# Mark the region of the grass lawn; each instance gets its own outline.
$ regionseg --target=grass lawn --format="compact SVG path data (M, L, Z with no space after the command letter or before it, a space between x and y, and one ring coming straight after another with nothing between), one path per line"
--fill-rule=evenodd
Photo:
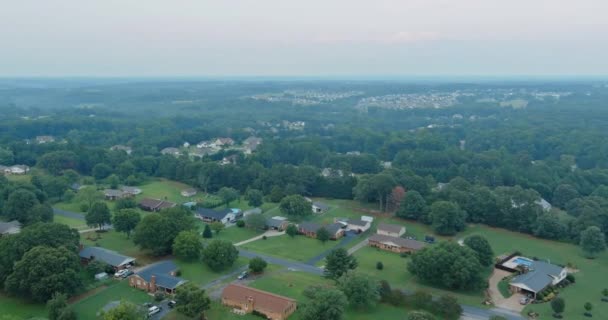
M257 236L263 233L262 231L258 231L248 228L240 228L236 226L232 226L222 230L218 235L214 231L212 240L217 239L226 240L235 243L243 241Z
M96 314L108 303L112 301L122 300L126 300L136 304L141 304L147 302L151 302L153 298L141 290L130 287L127 280L123 280L77 302L72 305L79 319L95 319L97 318Z
M53 219L55 223L60 223L68 225L69 227L81 230L89 229L89 228L84 221L77 219L62 216L58 215L54 215Z
M30 182L32 177L31 172L30 174L18 175L5 175L5 176L9 181L20 182Z
M239 257L238 259L230 269L220 272L215 272L210 269L205 263L197 261L198 262L184 262L176 259L174 260L179 267L181 272L180 278L181 277L190 281L196 284L201 285L206 284L218 278L223 275L228 274L239 268L248 264L248 259L243 257Z
M591 302L594 306L592 313L597 317L608 315L608 303L601 302L601 291L608 286L605 280L608 273L608 253L605 252L594 260L585 259L579 247L572 244L539 239L528 235L484 226L470 226L464 234L469 235L478 234L487 238L497 255L518 250L527 256L550 259L552 263L565 264L570 263L581 271L575 273L576 284L564 289L559 295L566 301L566 308L564 314L564 319L583 319L584 310L583 306L585 302ZM549 303L528 305L524 312L532 310L540 313L542 319L552 319L552 312Z
M140 265L148 264L157 260L152 257L146 255L146 252L141 251L133 242L131 239L127 239L126 234L117 232L113 230L101 233L93 232L89 232L81 234L81 240L84 245L93 246L98 246L113 250L125 255L137 258L136 263ZM95 240L96 235L100 237L99 239Z
M303 236L302 235L291 238L285 234L281 236L269 237L265 240L262 239L239 246L244 249L269 255L297 261L304 262L312 258L326 250L332 249L340 241L327 241L324 245L321 241Z
M501 294L504 298L509 298L512 294L512 293L509 288L509 281L503 280L498 283L498 288Z
M24 300L6 296L6 295L0 293L0 315L12 315L17 317L17 319L27 319L39 317L45 318L47 316L47 312L45 304L31 303Z
M239 315L232 313L230 308L223 306L218 302L212 301L210 308L206 313L207 319L216 320L261 320L261 317L249 314L245 315ZM175 310L173 310L164 317L163 320L191 320L194 318L190 318L179 313Z

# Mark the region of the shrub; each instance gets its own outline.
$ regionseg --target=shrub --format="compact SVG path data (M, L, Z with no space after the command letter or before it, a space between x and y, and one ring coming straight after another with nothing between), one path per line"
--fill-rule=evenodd
M89 205L85 203L82 203L79 208L81 212L88 212L89 208Z
M378 270L383 270L383 263L379 261L378 263L377 261L376 268Z
M239 220L236 222L236 226L240 228L243 228L245 226L245 222L243 220Z
M267 236L264 235L262 238L263 240L267 240Z
M575 283L576 281L575 277L574 275L569 273L568 275L567 273L566 279L571 283Z
M165 294L161 292L158 292L154 294L154 297L155 301L161 301L165 299Z

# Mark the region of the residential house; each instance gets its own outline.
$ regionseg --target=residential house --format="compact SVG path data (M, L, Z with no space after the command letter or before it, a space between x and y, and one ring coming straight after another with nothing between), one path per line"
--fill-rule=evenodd
M342 225L338 223L335 223L327 225L319 225L315 223L308 222L304 222L298 225L298 232L308 237L315 238L317 237L317 231L322 227L329 231L331 240L336 240L342 237L345 232L343 228L342 230Z
M160 210L168 208L172 208L176 206L176 204L172 202L163 200L147 198L143 198L139 203L139 206L142 210L154 212L160 211Z
M217 138L214 142L215 145L221 147L225 147L234 145L234 140L230 138Z
M377 227L377 234L382 235L394 237L400 237L406 233L406 228L405 226L390 224L383 223L379 223Z
M104 196L106 200L111 200L111 201L123 198L124 196L125 198L125 194L122 190L110 189L105 189L104 192Z
M510 282L510 290L514 292L532 293L535 296L551 285L556 285L566 278L567 274L567 269L563 267L546 262L540 261L532 261L530 265L526 267L524 273L514 277Z
M169 261L164 261L153 264L139 271L129 278L129 286L144 290L150 293L162 292L164 293L173 294L178 287L187 282L188 281L177 276L178 266L173 261L167 260Z
M132 148L128 146L122 145L115 145L110 148L111 151L123 151L128 154L126 155L131 155L132 151Z
M126 186L122 186L121 189L123 192L125 196L136 196L142 193L142 189L135 187Z
M340 218L336 218L335 217L334 222L342 225L342 227L348 231L354 231L358 233L361 233L367 231L371 226L371 222L374 221L359 219Z
M21 223L16 220L12 220L14 221L6 222L0 222L0 237L7 235L14 234L18 234L21 230Z
M325 212L329 209L329 206L321 202L315 202L312 202L312 212L317 214L321 214Z
M288 220L286 218L278 216L274 216L276 217L268 218L266 221L266 226L271 230L284 231L287 227L289 224Z
M193 188L189 188L181 191L181 195L184 197L191 197L197 194L197 190Z
M169 147L161 150L161 154L166 155L180 156L181 154L180 150L176 148L170 147Z
M23 165L15 165L11 166L0 166L0 169L1 173L14 175L20 175L27 174L30 170L29 166Z
M198 218L205 222L212 222L219 221L225 224L232 222L236 220L236 212L231 209L225 209L218 211L212 209L206 208L199 208L195 211Z
M78 183L74 183L70 185L70 189L75 192L77 192L82 189L86 187L82 185L81 185Z
M546 200L543 198L541 198L538 200L534 202L539 205L543 210L543 211L547 212L551 210L552 209L552 205Z
M220 162L220 166L221 165L237 164L238 159L238 155L234 154L223 158Z
M83 264L87 264L93 261L99 261L111 266L116 270L128 268L134 264L135 258L130 257L123 255L111 250L100 247L84 247L80 245L79 255Z
M263 211L259 208L252 208L254 209L250 209L245 211L244 210L243 217L247 217L248 215L255 214L261 214L262 212Z
M44 136L37 136L36 139L36 143L40 144L51 143L55 141L55 138L52 136L46 135L42 135Z
M343 170L339 169L328 168L324 168L321 172L321 176L328 178L329 177L333 177L335 178L344 176L344 174Z
M207 155L212 155L218 152L219 151L210 147L202 147L197 149L189 151L189 155L193 157L197 157L202 158Z
M243 141L244 153L247 154L251 154L256 151L258 146L262 144L262 140L261 138L253 137L249 137Z
M411 252L419 250L425 247L425 243L419 241L397 237L394 237L381 234L375 234L370 236L368 240L368 244L373 247L375 247L384 250L398 253Z
M235 312L240 313L247 314L255 312L264 315L266 319L275 320L286 320L290 315L296 311L297 305L296 300L268 292L237 284L230 284L222 290L221 300L222 304L229 307L236 308Z

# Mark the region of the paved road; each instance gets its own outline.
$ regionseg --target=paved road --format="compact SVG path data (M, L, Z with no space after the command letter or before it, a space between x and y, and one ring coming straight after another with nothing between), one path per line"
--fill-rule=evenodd
M267 261L267 262L271 264L275 264L283 266L293 271L301 271L318 275L322 275L324 270L316 266L284 259L274 257L260 254L242 249L239 250L240 255L247 258L260 257Z
M471 306L461 305L463 309L463 313L462 315L464 319L479 320L486 320L495 315L504 317L508 320L524 320L525 318L520 315L509 310L504 309L500 308L487 309L483 309Z
M168 314L171 310L171 308L169 308L168 303L169 300L164 300L159 303L153 303L153 305L155 305L161 308L161 310L160 312L153 315L148 318L150 320L157 320L161 319Z
M353 231L346 231L344 236L337 245L333 247L328 249L316 256L306 261L305 263L310 265L314 265L325 258L331 251L338 248L343 247L349 244L353 241L357 239L357 233Z

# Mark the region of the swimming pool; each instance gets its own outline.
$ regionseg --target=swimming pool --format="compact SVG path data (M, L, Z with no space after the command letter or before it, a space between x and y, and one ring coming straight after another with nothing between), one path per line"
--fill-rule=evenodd
M529 267L533 264L533 261L522 257L519 257L512 261L516 264L519 265L523 265Z

